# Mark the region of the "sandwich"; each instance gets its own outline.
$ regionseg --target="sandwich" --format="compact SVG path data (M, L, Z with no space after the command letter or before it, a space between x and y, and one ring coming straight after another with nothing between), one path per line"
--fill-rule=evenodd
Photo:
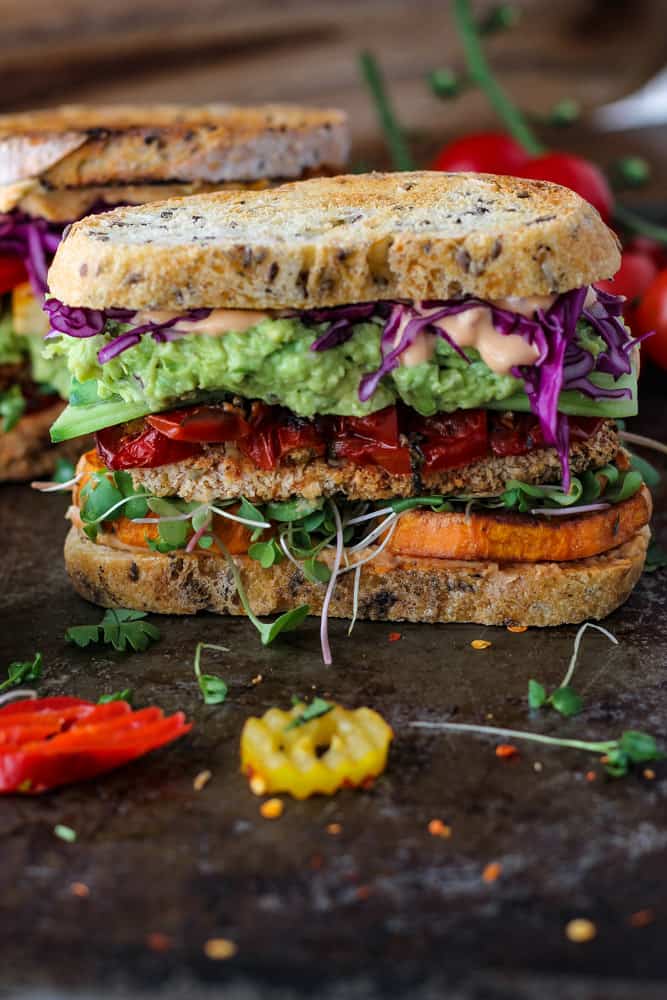
M248 613L266 642L276 633L257 616L279 613L278 630L310 614L321 614L324 657L328 661L327 617L544 626L604 617L626 599L641 573L647 548L651 497L620 443L615 420L637 412L637 341L621 320L622 300L593 286L620 266L618 241L593 208L573 192L551 183L485 175L417 172L311 179L268 191L208 194L100 215L76 223L61 243L50 272L51 353L65 359L74 381L70 404L51 429L57 443L94 432L97 445L80 458L64 554L75 590L97 604L168 613Z
M63 408L71 382L64 363L42 357L42 339L50 327L41 307L46 288L46 272L67 224L83 216L122 204L137 204L211 190L267 187L285 180L336 172L346 163L348 144L345 116L335 111L276 106L239 108L227 105L184 107L163 105L140 107L94 107L76 106L0 116L0 480L18 480L51 474L58 458L76 458L72 444L49 448L49 428Z

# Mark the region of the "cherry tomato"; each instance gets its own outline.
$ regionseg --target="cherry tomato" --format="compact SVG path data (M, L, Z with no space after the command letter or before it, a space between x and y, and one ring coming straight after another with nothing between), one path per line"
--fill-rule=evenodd
M137 468L150 468L183 460L201 452L201 446L190 442L172 440L153 427L147 426L144 421L102 429L96 433L96 445L99 456L109 469L118 470Z
M629 319L632 315L640 298L651 284L658 272L658 268L651 257L645 254L626 250L622 255L621 267L612 279L595 282L596 287L614 294L626 296L626 300L623 310L624 316Z
M28 280L28 274L23 262L19 257L11 256L0 256L0 294L3 294L13 289L18 285Z
M655 240L643 235L635 235L625 245L624 252L635 252L651 258L659 270L667 267L667 246Z
M576 155L556 152L529 159L518 174L523 177L550 181L572 189L596 208L605 222L609 219L613 203L613 196L607 180L601 170L593 163Z
M655 330L655 334L643 341L642 350L657 364L667 371L667 269L660 271L645 293L635 313L633 332L639 335Z
M461 172L466 171L481 172L513 175L519 175L524 165L528 162L529 156L520 144L506 134L490 132L467 135L445 146L437 155L432 165L433 170Z
M196 406L148 416L146 420L154 428L171 440L201 443L218 443L238 440L249 435L251 431L250 426L239 412L222 406Z

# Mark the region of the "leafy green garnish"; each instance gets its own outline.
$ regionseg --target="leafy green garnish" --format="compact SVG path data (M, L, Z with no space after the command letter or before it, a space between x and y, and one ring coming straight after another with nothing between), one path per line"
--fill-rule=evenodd
M74 464L69 460L61 457L56 460L53 477L53 481L59 483L63 483L71 481L75 476L76 472Z
M644 571L646 573L652 573L667 567L667 553L657 542L653 537L648 547Z
M122 690L113 692L108 694L104 694L99 697L98 702L100 705L118 701L124 701L131 705L134 695L132 689L127 688Z
M99 625L90 626L86 625L70 627L66 632L66 639L83 649L92 643L102 643L110 645L117 651L126 652L129 645L135 652L144 652L150 644L160 638L160 632L158 628L145 620L147 616L145 612L128 609L107 609Z
M72 843L76 842L77 838L77 834L75 830L68 826L63 824L56 824L53 829L54 835L65 842Z
M302 712L288 723L285 727L285 731L291 730L305 724L313 719L323 716L332 710L335 706L334 704L316 696L309 705L306 706ZM298 698L296 704L303 703Z
M1 430L6 433L12 430L18 423L26 408L26 403L19 385L15 385L0 394L0 419L2 422Z
M256 542L249 547L248 552L249 557L259 562L262 567L267 569L276 564L281 562L285 557L275 537L264 542Z
M208 649L225 652L229 652L228 648L219 645L199 642L196 647L194 661L194 670L205 704L213 705L224 703L228 692L228 686L222 678L211 674L201 674L201 654L204 649Z
M43 662L41 653L37 652L32 661L25 661L21 662L17 661L10 663L7 669L7 678L4 682L0 683L0 692L24 683L35 681L41 679Z

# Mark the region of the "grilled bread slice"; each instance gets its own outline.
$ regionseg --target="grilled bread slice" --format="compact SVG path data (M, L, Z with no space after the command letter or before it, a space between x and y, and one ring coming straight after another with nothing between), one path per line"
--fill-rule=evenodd
M121 184L248 181L268 177L293 178L315 169L339 170L347 159L349 144L346 117L341 111L284 105L241 107L225 104L195 105L94 106L76 105L0 116L0 185L40 179L50 190Z
M575 193L552 183L492 175L418 172L324 177L288 184L271 191L220 192L110 212L75 223L59 248L49 276L52 293L71 306L182 309L224 306L239 308L306 308L385 299L446 299L466 293L485 298L555 294L611 276L620 265L619 242L592 207Z
M382 553L363 567L359 591L358 618L374 620L432 622L473 622L486 625L520 624L530 626L549 626L605 617L626 600L642 572L650 534L646 526L627 542L595 557L567 562L506 563L399 557ZM65 564L76 591L89 601L107 607L123 607L168 614L191 614L202 611L232 614L243 614L230 568L222 555L209 552L161 554L118 548L90 541L76 526L71 528L65 544ZM285 611L306 602L314 615L321 610L325 587L309 582L300 570L287 560L268 569L246 556L235 556L253 611L261 616ZM334 617L351 618L353 611L353 573L347 573L338 580L328 614Z

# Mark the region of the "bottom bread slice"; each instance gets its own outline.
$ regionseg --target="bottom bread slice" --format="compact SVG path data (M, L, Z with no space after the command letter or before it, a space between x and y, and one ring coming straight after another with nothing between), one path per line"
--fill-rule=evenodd
M37 412L24 415L13 429L4 433L0 432L0 482L15 482L50 477L54 471L58 458L64 458L76 462L82 450L81 439L69 441L56 445L51 444L49 432L50 427L66 406L65 402L59 401Z
M520 624L530 626L549 626L604 617L624 602L641 575L650 534L646 526L626 543L596 557L564 563L500 563L404 558L381 554L362 568L357 617L373 620L428 622L468 622L491 625ZM72 526L65 544L65 564L76 591L87 600L105 607L123 607L168 614L192 614L202 610L232 615L243 613L230 569L223 556L211 552L158 554L117 548L90 541L78 528ZM320 611L326 586L310 583L299 569L287 561L266 570L248 556L235 556L252 607L257 615L273 615L307 602L314 615ZM328 614L345 618L352 616L354 573L348 572L338 578Z

